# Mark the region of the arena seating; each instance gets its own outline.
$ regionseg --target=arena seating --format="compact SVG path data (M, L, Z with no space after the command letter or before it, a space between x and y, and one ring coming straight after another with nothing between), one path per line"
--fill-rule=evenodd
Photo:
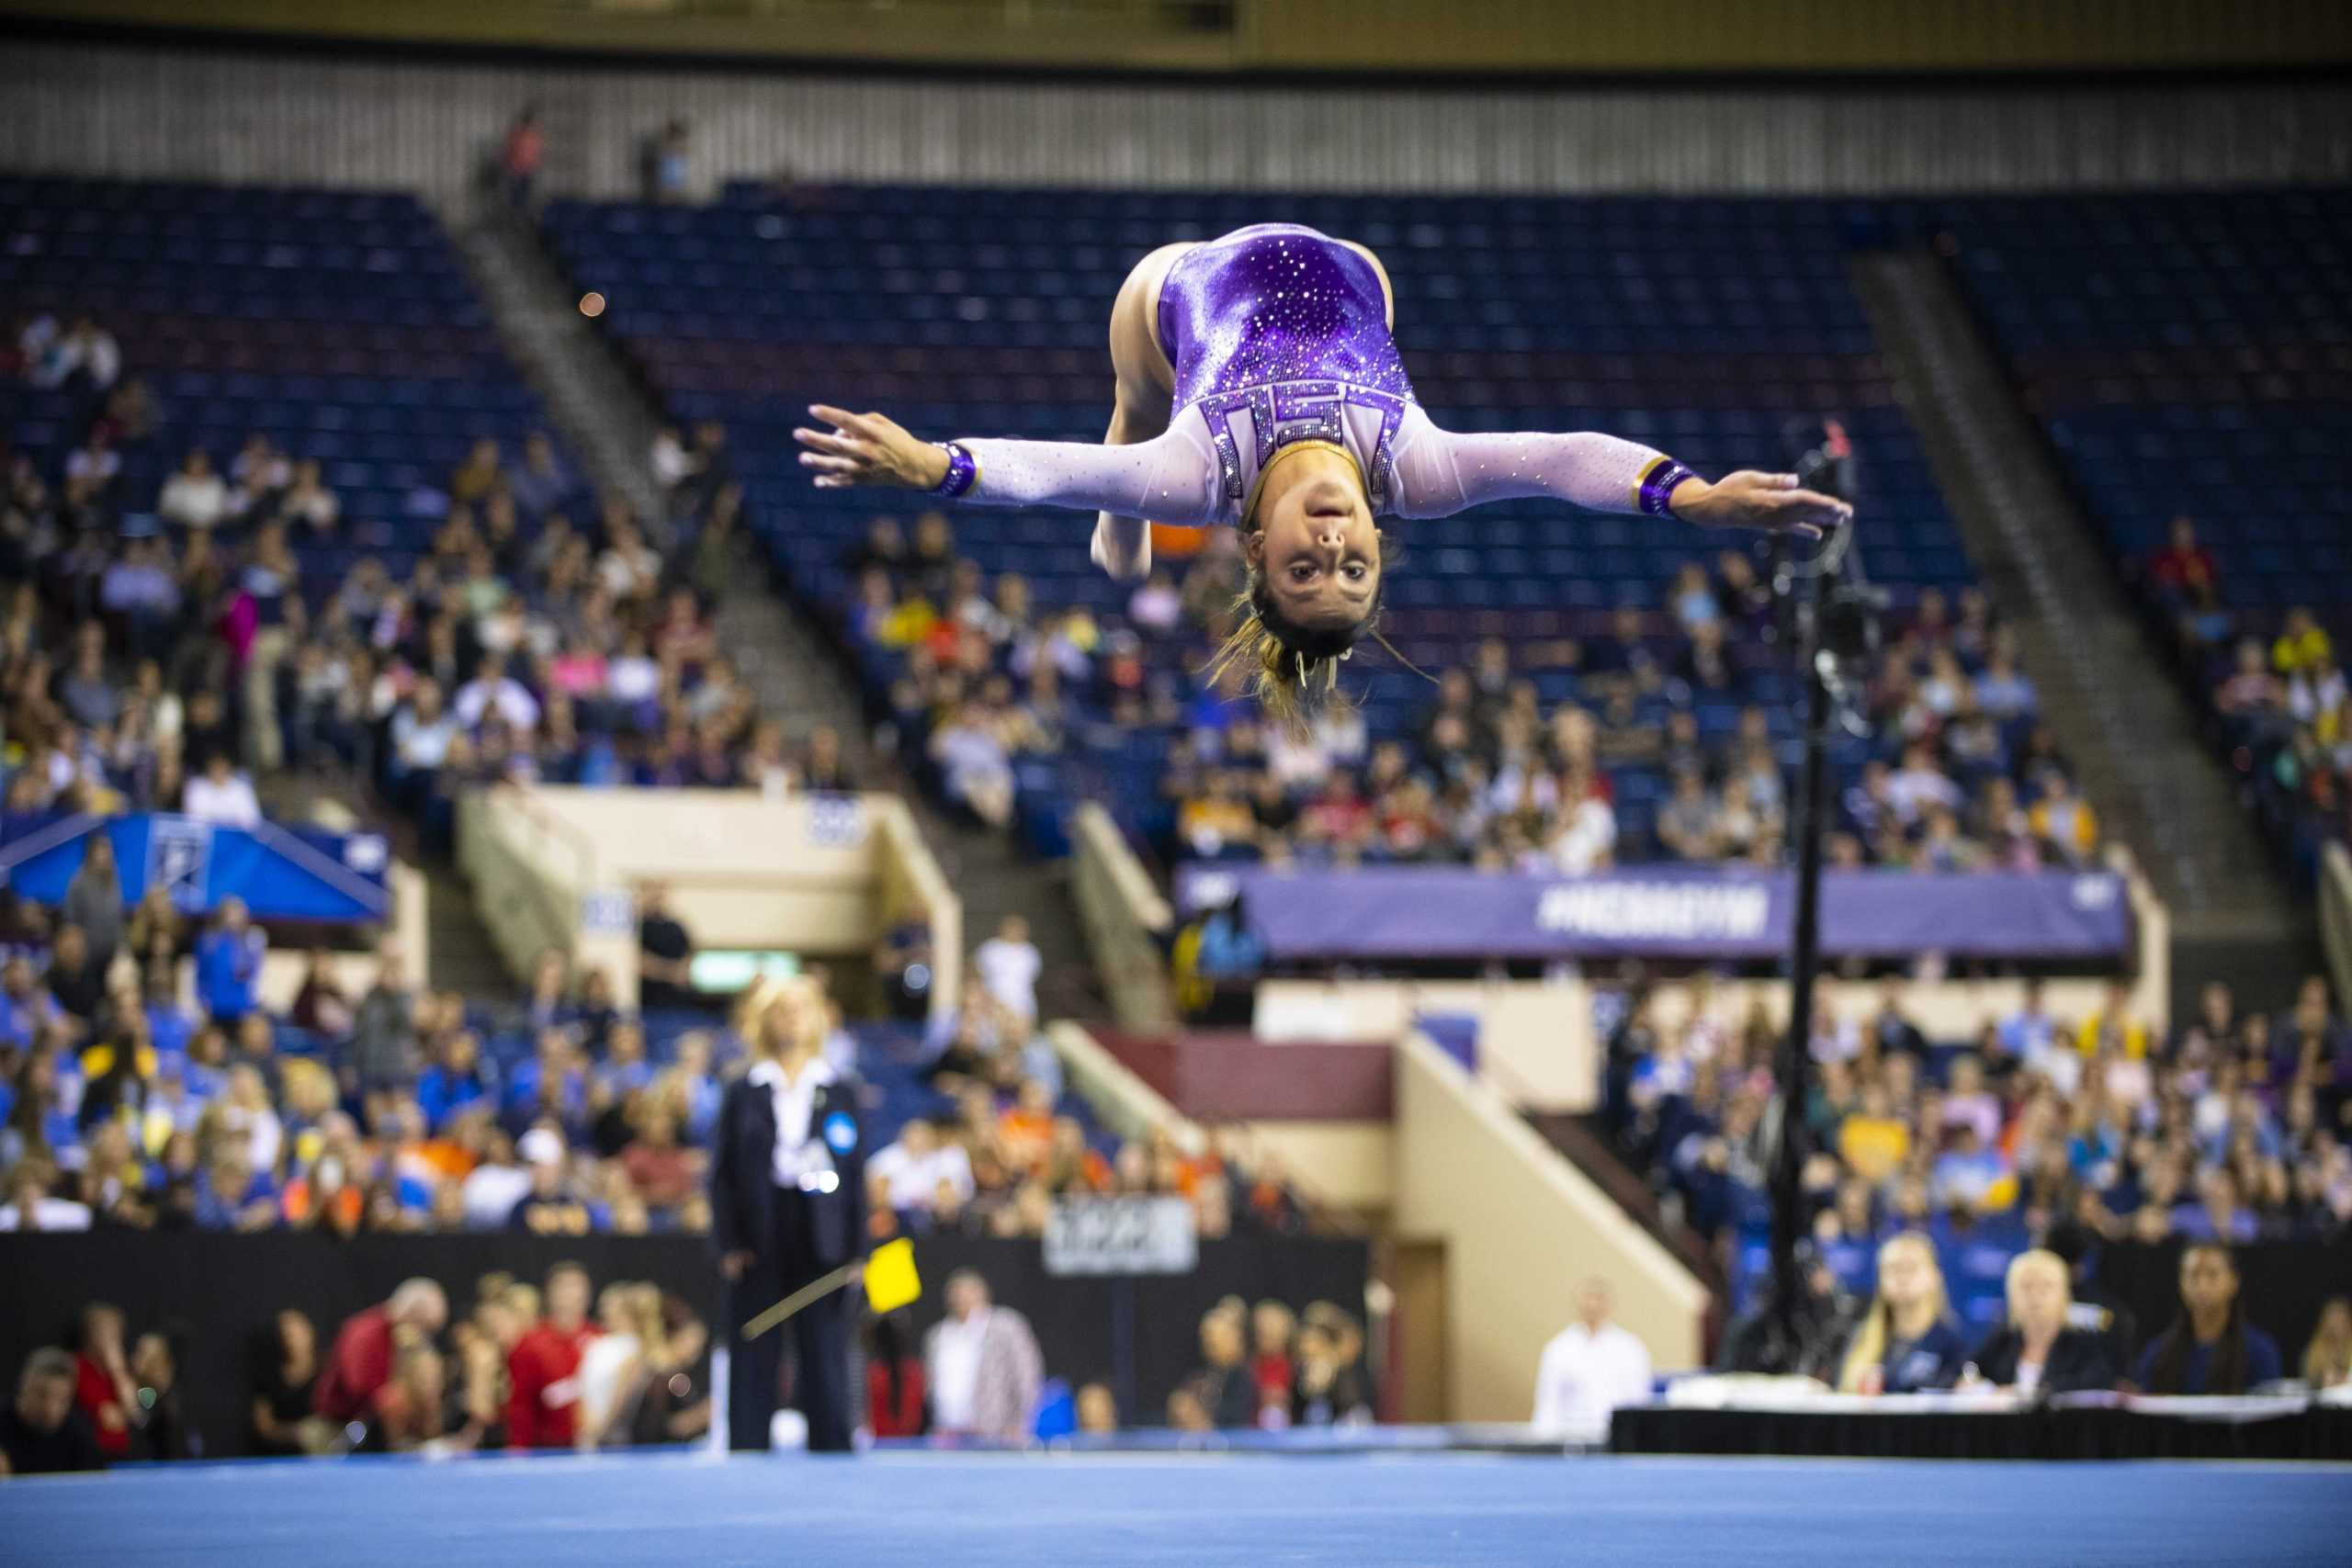
M430 546L440 507L428 502L479 436L493 436L509 453L545 421L537 400L503 357L449 241L431 213L410 194L11 178L0 181L0 224L13 243L0 261L0 288L17 314L93 315L125 346L128 373L145 379L158 412L156 438L123 455L122 492L144 507L189 446L207 446L222 465L251 433L266 433L294 458L317 458L347 521L333 544L298 544L311 592L325 592L365 555L378 555L400 580ZM45 456L80 439L85 397L10 384L0 394L0 415L17 448Z
M1462 428L1602 429L1664 446L1704 471L1785 462L1784 424L1839 413L1867 457L1871 572L1908 605L1923 589L1964 586L1971 570L1878 361L1843 268L1848 212L1832 203L1168 194L868 187L781 195L744 186L710 209L557 202L546 231L576 282L611 302L603 320L682 421L721 420L730 430L759 526L799 595L842 619L856 586L848 557L888 497L810 490L788 433L820 398L881 409L916 431L1099 440L1110 399L1103 323L1126 266L1153 245L1281 218L1363 241L1381 254L1395 281L1400 342L1421 399L1441 423ZM1464 665L1480 637L1510 638L1546 707L1577 694L1572 671L1541 668L1536 645L1605 633L1615 606L1636 606L1655 632L1676 570L1720 546L1695 531L1521 502L1413 526L1388 593L1387 635L1404 658L1429 671ZM1148 839L1167 830L1159 795L1173 727L1084 725L1063 754L1021 763L1023 820L1040 849L1059 849L1062 802L1100 797ZM1020 570L1041 606L1083 605L1100 616L1125 605L1127 592L1088 566L1088 521L1073 513L956 511L956 547L989 574ZM1363 709L1374 739L1400 733L1430 699L1423 682L1392 667L1368 677ZM1786 677L1767 648L1736 644L1748 688L1784 743L1791 730ZM1622 832L1638 846L1668 781L1639 770L1615 780ZM1155 649L1156 675L1186 693L1197 649ZM896 654L868 654L866 673L878 698L902 668ZM1711 702L1698 715L1704 735L1728 734L1738 706Z
M1954 236L1960 273L2104 532L2108 547L2168 624L2184 622L2188 679L2206 700L2226 678L2240 637L2271 642L2290 608L2310 607L2340 649L2352 627L2352 536L2343 499L2352 487L2352 195L2337 189L2145 194L1905 204L1898 222ZM2275 831L2308 874L2323 834L2346 830L2341 789L2313 795L2332 768L2307 756L2283 779L2277 761L2295 750L2290 726L2257 735L2241 724L2215 727ZM2145 579L2176 516L2188 515L2220 570L2217 603L2190 604Z

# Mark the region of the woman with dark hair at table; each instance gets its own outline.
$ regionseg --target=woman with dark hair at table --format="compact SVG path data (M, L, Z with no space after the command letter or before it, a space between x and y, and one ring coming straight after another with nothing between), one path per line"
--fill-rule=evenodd
M1986 1383L2029 1397L2112 1388L2118 1376L2106 1340L2095 1332L2067 1325L2071 1296L2069 1269L2052 1252L2035 1248L2013 1258L2007 1273L2007 1322L1981 1346L1962 1377L1962 1386Z
M2134 1372L2141 1392L2155 1394L2225 1395L2242 1393L2283 1376L2283 1359L2275 1339L2246 1322L2239 1301L2240 1280L2230 1249L2216 1243L2199 1243L2185 1248L2180 1264L2181 1314L2143 1352Z

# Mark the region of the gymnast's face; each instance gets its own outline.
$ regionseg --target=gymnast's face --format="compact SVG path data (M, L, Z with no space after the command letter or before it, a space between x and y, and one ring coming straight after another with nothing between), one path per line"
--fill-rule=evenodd
M1264 497L1258 510L1259 530L1247 536L1245 547L1283 615L1295 623L1318 628L1351 626L1364 620L1375 604L1382 569L1378 534L1367 500L1351 468L1313 468L1301 461L1295 481Z

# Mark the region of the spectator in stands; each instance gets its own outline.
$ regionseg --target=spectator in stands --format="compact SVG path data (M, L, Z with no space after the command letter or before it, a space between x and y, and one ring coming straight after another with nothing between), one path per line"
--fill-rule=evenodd
M931 1427L935 1432L973 1436L1001 1441L1018 1441L1027 1435L1043 1379L1042 1355L1025 1318L1012 1309L992 1305L988 1284L976 1270L965 1269L951 1275L945 1285L946 1317L930 1331L925 1343L924 1364L931 1402Z
M519 210L531 208L534 188L545 157L545 134L537 105L526 106L507 129L499 155L498 173L501 187L509 204Z
M1327 1302L1311 1303L1301 1315L1295 1368L1293 1420L1295 1426L1317 1427L1360 1424L1372 1418L1373 1400L1361 1366L1361 1332L1342 1310Z
M572 1446L577 1431L579 1389L577 1380L582 1356L597 1331L587 1320L591 1296L591 1281L583 1266L568 1260L551 1268L545 1282L546 1317L523 1335L508 1357L510 1393L506 1410L506 1440L510 1449L560 1449Z
M1017 915L1007 915L1000 924L997 934L973 951L973 966L983 987L1018 1027L1025 1031L1035 1027L1039 1014L1035 987L1042 970L1042 957L1031 939L1027 920Z
M2237 645L2233 672L2214 692L2214 705L2225 716L2260 729L2272 723L2284 709L2286 691L2283 681L2270 670L2260 643L2249 637Z
M2148 576L2164 603L2176 609L2194 601L2199 595L2219 591L2219 572L2211 554L2199 543L2194 520L2184 514L2172 518L2167 544L2151 558Z
M1211 1308L1202 1318L1199 1337L1204 1364L1189 1382L1214 1427L1226 1429L1254 1427L1258 1411L1257 1394L1247 1356L1247 1313L1238 1298L1230 1298Z
M1962 1374L1962 1382L1985 1382L2027 1398L2111 1387L2117 1376L2105 1338L2067 1324L2071 1285L2065 1263L2052 1253L2038 1249L2022 1252L2011 1260L2007 1272L2007 1319L2004 1326L1980 1345Z
M914 1117L901 1126L898 1139L876 1153L867 1165L869 1179L880 1182L888 1208L901 1213L928 1213L933 1210L944 1186L960 1201L969 1201L976 1190L969 1154L960 1142L943 1141L938 1124L925 1117Z
M1547 1344L1539 1361L1532 1429L1538 1438L1576 1444L1605 1444L1614 1409L1647 1402L1652 1394L1652 1363L1647 1348L1636 1337L1611 1320L1613 1292L1606 1280L1595 1275L1579 1291L1577 1318Z
M217 1022L231 1023L243 1019L258 1005L256 991L268 944L265 933L251 922L243 900L233 896L222 899L215 922L196 943L197 991L208 1013Z
M460 729L477 735L492 716L501 720L517 736L526 737L539 726L541 706L526 687L507 674L503 656L496 651L485 651L477 665L475 676L458 690L452 712Z
M1675 794L1658 812L1658 841L1679 861L1711 861L1722 852L1722 828L1713 801L1708 797L1708 783L1696 769L1683 769L1675 774Z
M2289 677L2330 664L2334 656L2330 637L2308 606L2294 606L2287 612L2280 633L2273 644L2269 662L2280 676Z
M75 1367L71 1356L57 1348L44 1348L30 1352L19 1375L13 1401L0 1415L0 1474L19 1476L103 1470L107 1461L85 1416L75 1407Z
M202 774L188 781L181 808L190 818L248 829L259 824L264 817L251 778L236 771L232 759L225 752L215 752L209 758Z
M86 836L82 861L66 890L62 907L63 918L84 934L92 964L101 976L110 968L122 945L125 931L125 907L110 835L102 829Z
M249 1394L248 1448L258 1454L289 1456L323 1451L333 1434L314 1409L315 1386L320 1377L315 1330L310 1318L297 1308L278 1311L258 1348Z
M940 768L948 795L989 827L1001 829L1011 825L1014 805L1015 780L1012 769L1011 753L984 710L974 703L955 704L942 716L932 736L928 752Z
M1951 1313L1944 1282L1932 1243L1924 1234L1912 1230L1891 1238L1877 1250L1877 1293L1848 1344L1837 1381L1839 1392L1871 1394L1908 1393L1950 1387L1961 1377L1968 1348Z
M430 1343L445 1327L448 1317L446 1293L436 1281L420 1276L404 1280L386 1302L354 1314L342 1326L314 1390L313 1406L317 1416L338 1426L372 1417L379 1395L391 1379L396 1349L402 1345Z
M2276 1340L2245 1320L2240 1297L2240 1279L2229 1248L2213 1243L2198 1243L2183 1250L2180 1266L2181 1314L2143 1352L2134 1371L2134 1381L2143 1392L2159 1394L2242 1394L2283 1376L2283 1361Z
M397 939L385 938L379 946L377 976L356 1010L344 1086L346 1093L362 1094L381 1089L403 1089L414 1080L417 1069L414 1028L415 994L405 970L403 952Z
M2041 778L2041 797L2031 807L2028 817L2033 832L2057 860L2078 867L2093 863L2100 841L2098 819L2087 803L2073 794L2071 784L2064 772L2053 768L2044 772Z
M2329 1299L2324 1304L2301 1363L2302 1381L2314 1392L2352 1383L2352 1301L2339 1295Z
M1092 1382L1080 1386L1075 1396L1075 1413L1077 1432L1089 1437L1106 1437L1117 1433L1122 1427L1115 1397L1106 1383Z
M85 1306L81 1315L75 1366L74 1403L89 1424L101 1451L110 1462L130 1458L136 1427L142 1413L124 1344L125 1325L122 1311L109 1303L96 1302Z
M547 433L534 430L525 440L521 463L509 469L505 477L508 492L526 520L538 522L560 511L574 496L578 481L558 454Z
M642 1007L657 1010L695 1006L700 998L692 978L693 938L670 908L667 885L658 882L641 884L639 936L639 998Z

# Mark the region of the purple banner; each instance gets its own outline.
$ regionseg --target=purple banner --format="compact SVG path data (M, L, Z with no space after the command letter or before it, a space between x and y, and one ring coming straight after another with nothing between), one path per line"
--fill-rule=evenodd
M1496 875L1444 867L1273 872L1245 863L1195 863L1178 869L1178 903L1187 915L1244 895L1250 924L1272 959L1332 958L1469 959L1637 956L1767 960L1788 953L1793 939L1795 880L1792 873L1676 865L1629 868L1582 877ZM1961 957L2115 960L2129 955L2133 928L2125 882L2114 873L1926 874L1849 871L1824 873L1821 947L1830 956L1894 957L1931 950Z

